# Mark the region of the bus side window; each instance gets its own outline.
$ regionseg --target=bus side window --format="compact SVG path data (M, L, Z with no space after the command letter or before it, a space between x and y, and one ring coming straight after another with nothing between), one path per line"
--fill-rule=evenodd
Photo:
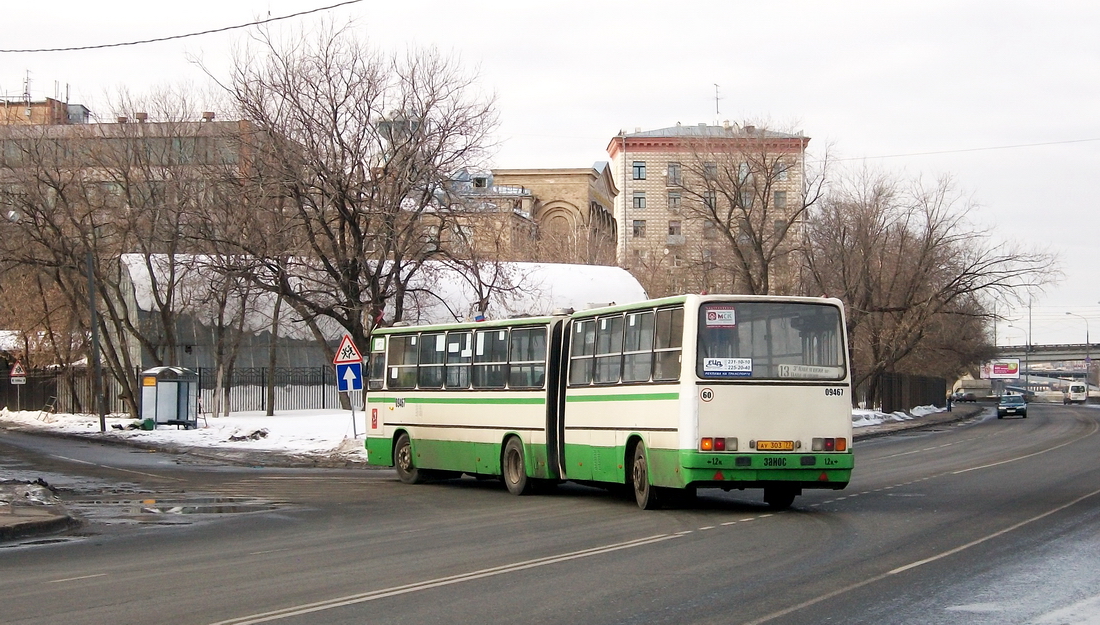
M650 380L653 358L654 312L650 311L638 313L627 313L626 318L623 373L622 378L624 382L646 382Z
M546 366L546 328L513 328L510 333L509 375L508 384L510 388L540 388L544 385Z
M417 377L417 335L409 336L391 336L389 340L389 349L387 361L389 370L388 377L388 387L392 389L410 389L415 388Z
M445 339L444 334L424 334L420 338L418 377L418 387L424 389L438 389L443 387L444 371Z
M385 353L381 351L371 353L368 368L368 390L381 390L384 386L386 366Z
M483 389L505 388L506 384L507 351L508 343L507 339L508 329L479 330L474 334L473 375L473 387Z
M591 383L593 371L593 357L595 349L595 320L575 321L572 327L572 336L570 350L570 358L569 381L570 385L587 385Z
M597 318L595 369L594 381L598 384L613 384L619 382L622 365L623 334L624 318L622 314Z
M447 389L466 389L470 387L470 365L472 358L472 344L471 331L463 332L449 332L446 336L446 378L445 383Z
M655 362L653 380L672 381L679 379L681 368L681 356L684 316L684 310L682 308L657 310L656 319Z

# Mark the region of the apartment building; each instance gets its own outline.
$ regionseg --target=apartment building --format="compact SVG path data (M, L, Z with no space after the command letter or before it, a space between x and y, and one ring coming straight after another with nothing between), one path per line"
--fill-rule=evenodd
M804 156L809 139L799 134L780 133L750 125L732 125L727 122L721 125L681 125L649 131L621 132L610 140L607 150L611 158L611 172L619 191L613 210L619 226L616 246L618 263L632 272L653 295L689 291L778 293L793 290L795 278L790 252L802 231Z

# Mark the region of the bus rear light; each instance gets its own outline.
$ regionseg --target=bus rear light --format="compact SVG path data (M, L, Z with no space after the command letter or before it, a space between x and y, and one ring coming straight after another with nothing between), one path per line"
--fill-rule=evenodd
M700 439L699 449L702 451L737 451L738 447L738 439L735 437L726 438L716 437L705 437Z
M812 438L811 451L823 451L830 452L835 451L842 452L847 450L847 442L846 438Z

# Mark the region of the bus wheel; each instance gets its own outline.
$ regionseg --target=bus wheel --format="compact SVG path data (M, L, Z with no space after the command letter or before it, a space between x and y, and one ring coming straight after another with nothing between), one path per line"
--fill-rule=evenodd
M532 489L532 480L528 479L526 474L523 445L518 437L510 437L504 448L502 465L504 482L509 492L514 495L525 495L530 493Z
M779 510L784 510L790 507L798 493L796 489L788 486L772 486L764 488L764 500L772 509Z
M408 435L404 433L399 436L395 449L395 467L399 478L403 483L410 484L415 484L424 481L420 471L415 467L412 456L410 439Z
M652 510L660 507L657 493L658 489L650 484L644 443L640 441L635 446L631 468L631 480L636 501L639 507L644 510Z

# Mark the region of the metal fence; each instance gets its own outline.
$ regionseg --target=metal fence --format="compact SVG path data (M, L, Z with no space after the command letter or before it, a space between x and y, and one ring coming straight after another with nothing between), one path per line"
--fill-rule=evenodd
M274 383L274 410L318 409L339 408L341 404L333 367L295 368L245 368L233 370L227 380L229 411L266 411L269 379ZM0 376L0 406L13 410L43 410L67 413L96 413L94 376L84 369L67 370L28 370L26 385L12 385L7 372ZM107 413L126 413L128 409L123 399L123 387L111 376L105 374L103 382ZM201 410L213 411L216 376L215 369L198 368ZM139 378L141 370L134 370L134 381ZM357 401L359 393L354 393L351 400Z
M947 392L947 384L944 379L931 377L892 373L887 373L882 376L878 395L881 399L882 411L886 413L909 410L915 407L933 405L939 407L945 407Z

